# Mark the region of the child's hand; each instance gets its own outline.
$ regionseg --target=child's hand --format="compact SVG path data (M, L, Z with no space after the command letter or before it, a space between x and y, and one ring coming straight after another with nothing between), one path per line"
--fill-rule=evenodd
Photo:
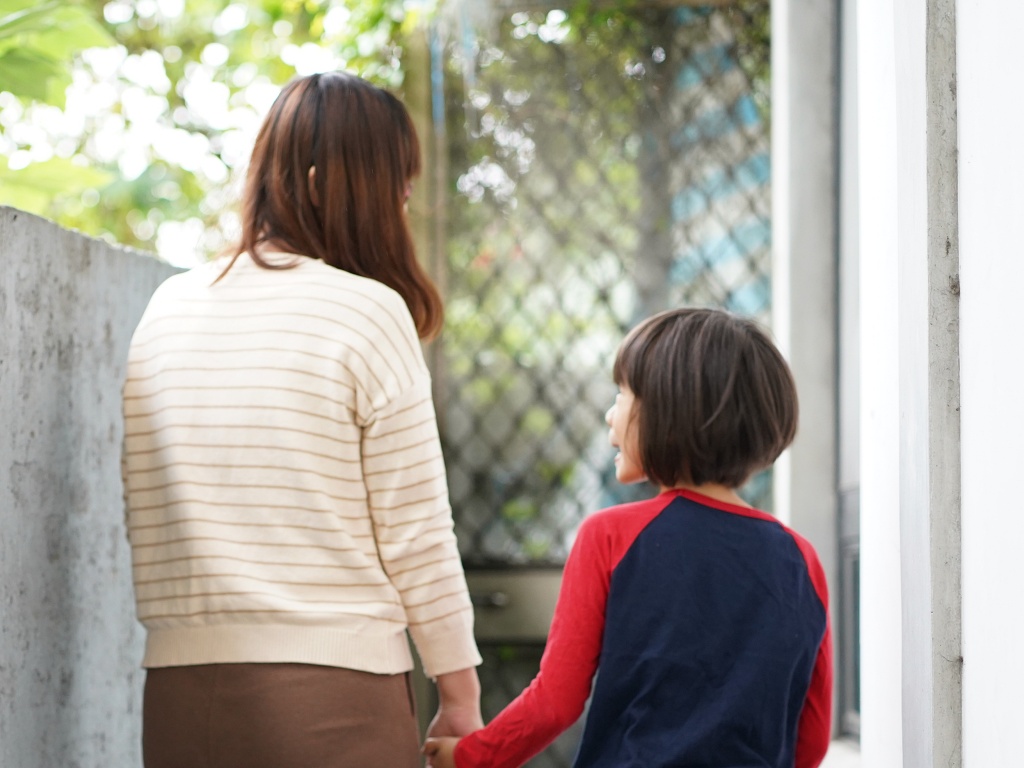
M425 743L423 748L423 752L427 757L427 764L429 768L455 768L454 755L455 747L459 740L458 738L450 737L441 737L437 738L428 738Z

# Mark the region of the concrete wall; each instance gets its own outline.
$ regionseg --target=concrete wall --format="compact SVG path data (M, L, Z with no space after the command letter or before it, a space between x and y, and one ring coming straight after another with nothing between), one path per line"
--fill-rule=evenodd
M1024 715L1024 660L1019 649L1024 620L1018 607L1024 576L1024 523L1014 486L1023 459L1024 403L1020 393L1024 376L1019 307L1024 278L1017 225L1024 202L1019 175L1024 153L1018 136L1024 105L1013 96L1018 35L1024 12L1018 4L968 0L915 0L894 5L888 0L859 0L859 32L862 337L863 756L869 766L1008 766L1022 763L1017 727ZM960 336L949 361L936 367L937 355L948 355L954 327ZM942 647L962 633L961 647ZM962 659L962 683L954 674ZM956 409L956 424L944 423ZM950 385L959 381L959 398Z
M895 5L897 121L897 175L899 338L900 477L899 481L902 603L903 765L907 768L961 765L961 657L959 333L958 256L955 42L952 21L952 0L910 0Z
M140 765L141 637L132 606L129 553L124 529L119 457L121 438L120 389L129 338L154 288L173 270L159 261L60 229L53 224L12 209L0 208L0 318L0 422L3 426L0 442L0 765L4 768L48 768Z
M964 764L970 768L1024 764L1019 727L1024 717L1024 657L1021 653L1024 615L1020 608L1024 571L1024 511L1019 500L1021 467L1024 462L1024 344L1021 332L1024 273L1019 222L1024 205L1024 147L1020 135L1024 105L1018 94L1020 31L1024 25L1024 4L986 0L961 0L957 4L957 78L959 109L962 464L963 640L964 654L963 709Z
M862 383L862 602L863 741L865 765L913 768L961 765L961 636L959 326L955 36L951 0L909 0L895 5L883 0L858 0L860 119Z

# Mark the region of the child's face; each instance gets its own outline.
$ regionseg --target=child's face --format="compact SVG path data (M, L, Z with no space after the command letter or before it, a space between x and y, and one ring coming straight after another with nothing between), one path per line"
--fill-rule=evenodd
M621 386L614 403L606 414L605 419L610 428L609 439L611 445L618 448L619 452L615 457L616 479L623 484L635 483L647 479L642 469L639 454L636 423L633 414L635 398L632 392L625 386Z

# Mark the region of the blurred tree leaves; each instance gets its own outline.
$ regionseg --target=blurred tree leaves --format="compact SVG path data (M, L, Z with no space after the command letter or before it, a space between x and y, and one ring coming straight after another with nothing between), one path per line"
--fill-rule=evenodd
M61 224L126 244L173 255L210 254L222 248L235 234L234 200L257 126L280 86L296 75L343 67L387 87L401 87L403 38L431 4L401 0L89 0L37 4L31 0L0 0L0 156L0 202L50 217Z
M84 8L57 1L39 4L32 0L0 0L0 87L18 97L45 102L60 107L64 107L64 93L71 80L71 62L73 55L87 48L112 45L114 41L108 32Z
M9 205L34 213L43 213L53 205L61 205L67 196L79 195L87 190L101 188L109 184L112 176L101 169L73 164L69 159L55 157L20 169L0 168L0 204Z
M76 53L88 48L113 45L114 39L85 8L59 2L37 3L33 0L0 0L0 88L21 100L41 102L60 108L64 107L66 87L71 83L72 60ZM111 176L99 169L84 167L65 158L54 157L25 168L11 169L5 161L0 169L0 204L15 205L31 212L42 213L50 207L52 201L109 183Z

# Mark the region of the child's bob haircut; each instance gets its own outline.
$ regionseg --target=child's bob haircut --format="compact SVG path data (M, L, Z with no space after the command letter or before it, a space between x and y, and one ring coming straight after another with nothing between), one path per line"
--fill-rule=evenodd
M664 488L715 483L737 489L755 472L771 465L795 437L798 417L797 393L789 367L768 336L755 322L715 309L678 309L657 314L635 327L620 346L612 372L616 385L630 389L636 400L631 418L636 420L639 461L649 480Z

